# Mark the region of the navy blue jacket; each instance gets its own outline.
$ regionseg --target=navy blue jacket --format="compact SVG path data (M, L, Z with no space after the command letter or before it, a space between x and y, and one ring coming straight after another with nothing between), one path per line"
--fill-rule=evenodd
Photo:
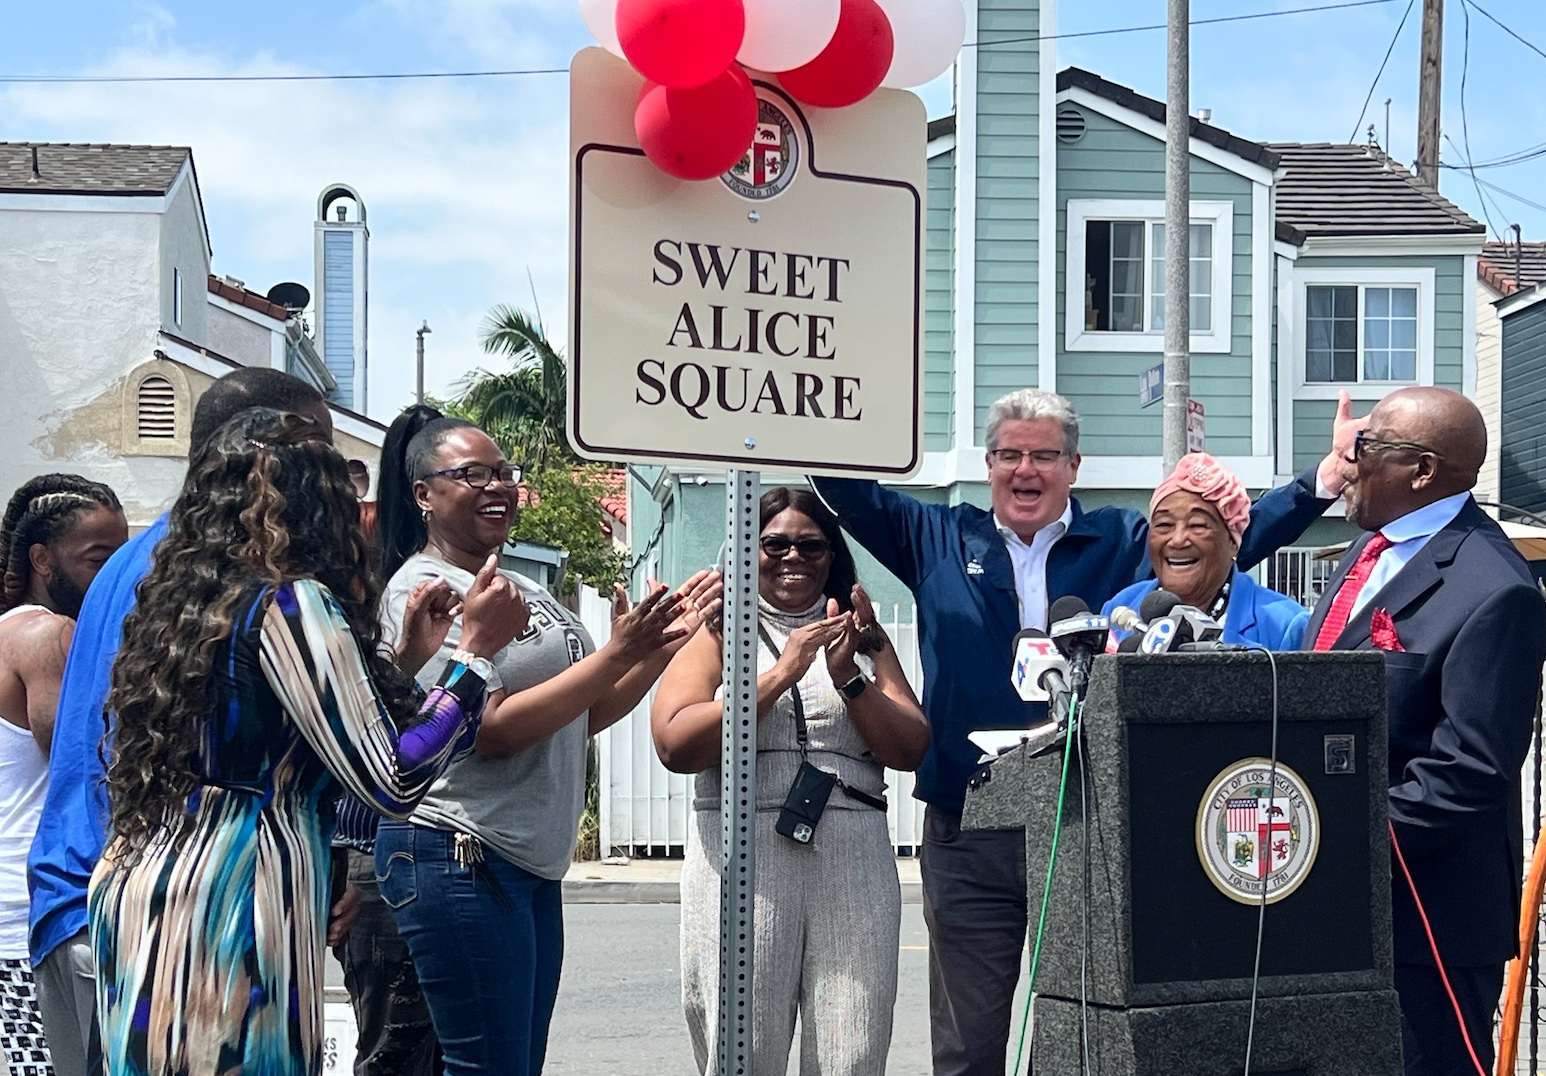
M989 512L971 505L931 505L867 479L814 478L812 483L849 533L912 591L918 604L925 710L932 729L932 743L916 777L915 797L955 812L962 808L966 784L982 754L967 738L973 730L1026 727L1030 714L1009 683L1014 636L1021 626L1011 558ZM1152 574L1147 548L1148 521L1137 511L1106 506L1085 514L1074 499L1068 532L1051 547L1047 567L1048 600L1074 594L1097 610L1122 589ZM1245 570L1299 536L1332 502L1316 498L1314 468L1257 500L1236 563Z
M1521 769L1529 747L1546 654L1546 606L1527 565L1502 530L1470 500L1451 523L1435 535L1351 620L1332 647L1337 650L1371 650L1371 619L1376 609L1389 612L1403 651L1385 652L1389 749L1390 820L1432 926L1444 963L1454 966L1497 966L1516 954L1522 865ZM1397 962L1432 964L1431 950L1404 877L1392 856L1394 954ZM1311 618L1305 636L1313 644L1339 586L1370 536L1366 535L1350 547Z

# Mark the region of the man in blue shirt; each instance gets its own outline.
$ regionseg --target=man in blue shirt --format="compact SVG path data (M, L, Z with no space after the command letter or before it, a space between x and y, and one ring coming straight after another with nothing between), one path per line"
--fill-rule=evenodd
M102 568L86 594L65 668L50 752L50 784L28 864L31 905L30 949L40 1009L57 1076L93 1076L102 1070L96 1013L94 961L86 929L88 885L104 849L108 809L102 751L111 669L121 642L122 623L135 604L135 588L149 571L153 549L167 529L166 513L120 548ZM332 441L332 419L322 395L301 379L267 368L242 368L218 380L205 391L194 412L190 437L190 459L198 454L220 425L244 409L261 406L296 412L316 420L325 439Z
M1026 728L1028 713L1009 683L1014 633L1025 627L1045 629L1050 602L1072 594L1097 610L1120 590L1150 575L1146 519L1136 511L1103 506L1086 514L1070 494L1080 466L1078 417L1068 400L1051 392L1024 388L998 399L990 409L985 433L992 512L969 505L926 504L869 480L816 478L813 484L849 533L914 593L918 608L925 709L934 736L917 776L915 795L927 804L921 855L925 919L929 930L931 1028L935 1076L1002 1076L1027 921L1024 839L1021 830L965 831L959 828L966 787L981 754L967 737L975 729ZM1237 558L1247 569L1297 537L1339 497L1344 481L1341 460L1363 420L1353 420L1347 393L1342 394L1333 431L1333 450L1320 464L1257 500Z

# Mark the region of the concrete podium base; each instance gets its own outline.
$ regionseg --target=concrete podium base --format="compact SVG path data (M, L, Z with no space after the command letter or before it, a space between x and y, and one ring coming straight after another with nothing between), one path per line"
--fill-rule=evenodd
M1031 1076L1239 1076L1243 1073L1250 1002L1228 1001L1123 1009L1087 1005L1090 1067L1083 1068L1079 1001L1040 996L1034 999L1034 1017ZM1251 1070L1254 1076L1402 1076L1399 998L1394 990L1265 998L1258 1000Z

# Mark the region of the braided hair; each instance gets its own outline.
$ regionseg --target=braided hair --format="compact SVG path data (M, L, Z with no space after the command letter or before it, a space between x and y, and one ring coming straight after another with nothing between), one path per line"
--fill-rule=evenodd
M115 511L122 510L119 500L110 487L75 474L53 473L35 477L18 488L8 503L0 527L0 599L0 613L24 603L31 581L30 549L35 544L49 545L68 535L78 521L80 512L100 506Z

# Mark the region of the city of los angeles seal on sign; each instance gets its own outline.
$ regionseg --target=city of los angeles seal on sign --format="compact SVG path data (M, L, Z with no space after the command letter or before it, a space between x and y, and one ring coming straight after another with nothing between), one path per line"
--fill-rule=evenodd
M1318 810L1307 785L1296 772L1279 762L1274 772L1270 759L1250 758L1231 765L1210 782L1198 808L1196 834L1199 859L1208 878L1226 896L1245 905L1261 901L1264 882L1268 904L1289 896L1311 872L1318 849L1320 833Z
M779 105L765 96L758 96L758 120L752 145L738 163L720 177L729 189L741 197L755 201L764 201L774 197L786 189L795 178L799 165L799 143L792 121Z

